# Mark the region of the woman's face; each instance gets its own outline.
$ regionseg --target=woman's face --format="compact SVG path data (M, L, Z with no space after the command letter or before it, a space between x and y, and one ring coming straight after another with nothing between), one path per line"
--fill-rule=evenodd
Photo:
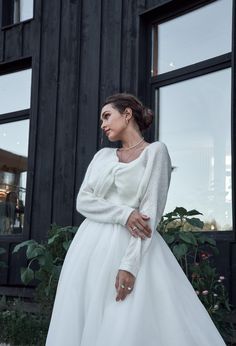
M100 122L101 120L101 128L107 136L110 141L116 141L121 139L121 135L124 130L127 126L125 119L125 115L120 113L117 109L113 108L111 104L107 104L102 108Z

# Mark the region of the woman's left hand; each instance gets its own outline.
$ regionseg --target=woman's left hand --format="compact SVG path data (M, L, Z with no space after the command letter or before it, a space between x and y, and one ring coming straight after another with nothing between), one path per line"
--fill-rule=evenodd
M128 271L120 270L119 270L117 275L116 277L116 281L115 285L117 292L116 301L123 300L125 299L127 295L131 293L133 289L135 281L135 276L129 272Z

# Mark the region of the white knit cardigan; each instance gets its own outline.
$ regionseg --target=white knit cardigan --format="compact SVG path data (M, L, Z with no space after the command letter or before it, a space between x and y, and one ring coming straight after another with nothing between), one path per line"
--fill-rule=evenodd
M152 237L144 240L131 236L128 246L118 269L126 270L131 273L136 277L142 262L142 258L149 248L153 238L153 235L164 211L171 177L171 160L166 145L158 141L152 143L146 147L137 159L128 163L120 163L115 148L104 148L98 151L94 156L88 167L83 181L77 196L76 205L77 211L87 218L97 222L121 224L124 228L132 211L136 209L150 217L148 221L149 225L152 230ZM129 205L128 199L126 204L122 203L115 203L105 197L114 182L115 171L117 166L124 171L124 179L127 179L127 174L129 174L129 168L135 166L137 170L140 162L145 168L142 177L142 186L137 192L136 200L138 204L134 205ZM91 175L96 178L89 181Z

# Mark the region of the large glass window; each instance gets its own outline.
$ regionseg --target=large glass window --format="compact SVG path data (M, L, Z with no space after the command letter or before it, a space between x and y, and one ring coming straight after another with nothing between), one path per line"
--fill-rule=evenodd
M151 75L151 93L156 115L155 129L156 139L165 142L169 150L173 166L172 179L165 212L170 212L177 206L186 208L187 210L196 209L203 214L202 219L205 223L204 230L209 231L232 230L231 141L231 105L233 96L231 91L232 65L232 0L220 0L210 1L206 0L205 4L194 1L192 8L178 7L183 10L174 19L172 13L166 13L165 20L163 13L161 19L157 18L152 22L150 55Z
M0 115L2 114L30 108L31 86L31 68L26 70L20 71L3 75L0 76Z
M232 41L231 37L232 25L232 0L218 0L201 8L176 18L153 26L152 38L153 42L152 63L152 76L167 72L217 56L231 51Z
M156 93L159 103L159 137L161 141L168 143L174 169L172 175L172 181L166 210L173 210L177 205L185 206L189 209L196 209L202 212L206 230L232 230L232 203L231 170L231 130L230 126L231 118L231 69L226 69L171 85L162 87Z
M19 71L0 75L0 236L7 236L22 233L24 229L24 223L26 199L27 167L28 165L28 155L29 127L30 123L29 116L31 93L31 68ZM25 66L26 62L20 62Z
M29 120L23 120L0 125L0 234L5 235L19 233L23 232L26 191L27 169L28 145L29 124Z

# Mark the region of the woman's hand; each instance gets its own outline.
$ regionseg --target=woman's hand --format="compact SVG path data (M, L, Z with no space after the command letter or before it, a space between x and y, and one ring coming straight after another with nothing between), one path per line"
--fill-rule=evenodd
M147 237L151 237L152 230L150 228L148 224L145 220L148 220L150 217L144 214L143 214L136 210L134 210L130 215L127 221L126 226L133 237L140 237L143 239L145 239Z
M125 299L127 295L131 293L133 289L135 281L135 276L129 272L128 271L120 270L119 270L117 275L116 277L116 281L115 285L117 292L116 301L123 300Z

